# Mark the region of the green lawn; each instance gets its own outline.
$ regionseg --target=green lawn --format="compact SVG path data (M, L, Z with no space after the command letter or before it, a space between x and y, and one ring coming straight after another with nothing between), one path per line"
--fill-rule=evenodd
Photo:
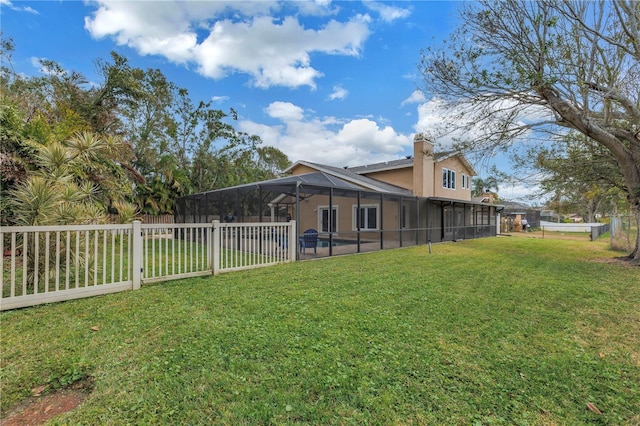
M434 245L430 255L426 246L275 266L263 269L150 285L136 291L0 313L2 346L1 375L3 411L11 408L38 386L48 385L45 393L91 375L94 389L82 407L57 419L58 424L324 424L529 425L640 424L640 269L613 264L605 260L621 254L606 251L606 242L566 241L503 237ZM596 406L603 414L587 410L587 402Z

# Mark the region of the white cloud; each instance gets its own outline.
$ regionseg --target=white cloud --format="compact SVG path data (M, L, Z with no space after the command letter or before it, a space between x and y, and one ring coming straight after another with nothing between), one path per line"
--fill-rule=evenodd
M372 10L378 13L383 21L388 22L392 22L398 19L406 18L411 14L411 10L392 6L381 2L367 0L362 3Z
M212 96L211 99L212 102L220 104L221 103L223 103L229 100L229 96Z
M273 102L265 110L269 116L278 120L280 124L270 126L246 120L239 123L240 130L260 136L265 144L276 147L282 151L293 161L304 160L337 166L353 166L397 159L403 156L402 152L412 145L412 136L399 133L389 126L381 127L375 121L365 118L346 120L333 117L317 117L310 111L288 102Z
M349 92L345 89L338 85L333 87L333 91L328 97L329 100L333 100L340 99L340 100L344 99L348 96Z
M528 185L524 183L519 183L515 184L500 184L498 194L500 198L509 201L516 201L528 204L532 206L541 206L546 204L546 198L540 195L543 192L538 184Z
M37 68L40 70L42 70L41 60L45 59L44 58L34 57L30 57L30 61L31 65L35 68Z
M414 90L410 96L401 103L402 107L403 106L407 104L421 103L426 101L426 98L423 92L419 90Z
M4 6L7 7L12 10L19 12L25 12L30 13L35 15L39 15L39 12L29 6L20 7L16 6L9 0L0 0L0 6Z
M278 101L270 104L265 110L270 117L279 119L284 122L294 122L303 120L304 116L304 112L303 109L289 102L284 102Z
M414 126L415 132L429 132L443 147L451 147L456 142L467 142L480 148L503 130L505 119L513 123L512 129L521 129L522 133L518 137L519 142L536 139L536 130L526 126L534 123L538 123L554 118L542 107L536 106L520 107L510 100L497 101L490 105L478 106L467 105L463 106L448 105L443 99L433 98L417 106L419 120ZM519 109L515 118L508 116L513 112L515 107ZM548 135L543 138L548 141ZM487 115L491 112L491 118Z
M307 28L294 16L286 16L280 19L272 17L271 13L280 7L278 2L172 2L166 1L154 3L142 2L114 2L100 0L98 9L89 17L85 17L85 27L94 38L112 37L119 45L126 45L144 55L160 55L178 64L195 64L197 71L207 77L218 79L235 72L251 75L253 85L264 88L275 86L297 87L302 86L316 87L315 81L324 74L311 65L311 53L358 56L370 32L368 26L370 19L367 15L356 15L344 22L330 20L313 28ZM332 10L328 2L319 1L310 3L286 3L287 8L304 5L306 13L327 14Z
M320 16L324 16L336 14L340 8L333 6L331 0L312 0L310 1L302 1L295 3L296 6L301 14L305 15Z
M418 120L414 127L415 133L425 133L431 138L435 140L439 147L443 150L450 149L454 143L455 132L452 134L447 118L448 114L443 101L437 98L433 98L428 101L417 106L418 116Z
M373 153L378 153L395 155L404 148L409 145L410 137L397 134L391 126L386 126L381 129L377 123L368 119L358 119L350 121L343 126L336 136L336 140L341 143L353 146L360 149L368 150Z
M38 70L42 74L53 76L64 76L65 70L56 66L58 64L54 62L54 67L43 65L43 62L48 61L48 59L43 57L30 57L29 60L32 66Z

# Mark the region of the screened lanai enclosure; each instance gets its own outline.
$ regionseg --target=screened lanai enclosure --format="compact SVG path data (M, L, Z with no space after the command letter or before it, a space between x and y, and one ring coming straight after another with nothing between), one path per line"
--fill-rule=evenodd
M296 221L296 252L299 259L339 255L449 241L495 236L497 231L499 207L492 205L442 198L425 198L412 196L411 191L381 192L367 191L360 187L323 172L314 172L185 196L177 200L175 208L175 223L209 223L215 220L225 223L225 217L231 214L234 219L232 223L279 222ZM309 229L317 232L316 242L311 244L303 236ZM249 235L244 238L255 238Z

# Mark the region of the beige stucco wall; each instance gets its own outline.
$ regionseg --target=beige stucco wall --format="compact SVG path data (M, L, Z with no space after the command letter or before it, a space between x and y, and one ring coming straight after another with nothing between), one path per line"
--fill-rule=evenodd
M294 168L289 171L293 175L299 175L309 173L317 172L317 169L309 167L305 165L301 164L297 164Z
M469 184L469 189L462 189L462 174L468 175L471 180L471 173L457 157L451 157L435 164L433 180L434 186L434 195L438 197L456 199L467 201L471 201L471 184ZM442 172L443 168L455 171L456 173L456 190L444 188L442 184Z
M371 173L363 174L366 176L375 179L398 186L407 189L412 190L413 184L413 171L412 167L404 167L406 168L398 169L388 170Z
M322 207L328 208L329 204L329 196L314 195L314 196L300 203L300 210L299 223L301 232L307 229L312 228L321 232L321 216L319 212ZM353 212L353 206L357 204L357 198L337 197L333 197L333 205L337 210L337 226L338 238L355 238L355 234ZM398 203L391 201L385 201L384 206L383 221L382 225L384 230L394 230L399 229L400 225L399 217L400 211ZM361 206L375 205L378 210L378 228L380 228L380 199L362 199L361 201ZM295 208L292 208L292 214L295 219ZM361 238L367 238L366 234L362 233Z

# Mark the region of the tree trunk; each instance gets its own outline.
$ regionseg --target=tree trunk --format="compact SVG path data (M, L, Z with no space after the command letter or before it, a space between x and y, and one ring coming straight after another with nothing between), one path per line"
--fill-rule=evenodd
M640 200L634 204L634 208L633 210L635 218L637 230L636 233L636 240L635 247L632 253L627 257L632 264L635 265L640 266L640 248L639 250L640 244Z
M596 204L592 198L588 202L588 222L590 223L594 223L595 221L595 214Z

